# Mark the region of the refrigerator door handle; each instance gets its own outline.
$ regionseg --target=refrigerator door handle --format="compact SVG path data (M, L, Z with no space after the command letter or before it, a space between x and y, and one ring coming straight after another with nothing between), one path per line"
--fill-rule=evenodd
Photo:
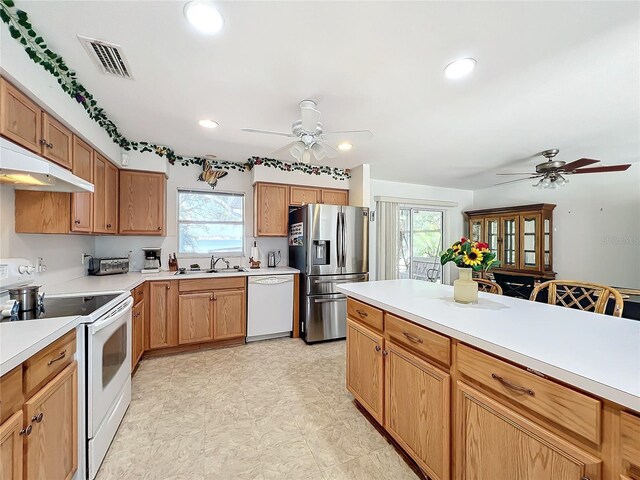
M345 212L341 213L342 217L342 267L346 267L347 244L346 238L347 236L347 228L345 218Z
M342 256L343 242L344 240L342 236L342 216L341 212L338 212L337 217L337 230L336 234L337 246L337 267L340 268L342 267Z

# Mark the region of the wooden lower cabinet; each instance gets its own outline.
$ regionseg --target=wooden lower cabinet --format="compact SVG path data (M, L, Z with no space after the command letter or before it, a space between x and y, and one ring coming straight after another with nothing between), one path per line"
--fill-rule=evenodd
M461 479L487 480L508 479L563 480L600 479L601 461L570 443L558 437L503 405L462 382L457 382L457 401L456 411L457 435L455 440L456 448L456 478Z
M236 290L223 290L214 292L213 305L214 312L213 319L213 339L218 340L238 338L246 336L246 310L245 289L238 289Z
M0 480L21 480L23 471L23 441L21 433L23 422L23 415L22 411L18 411L0 426Z
M384 358L382 352L384 344L383 337L347 317L347 340L346 345L347 367L347 387L357 400L379 423L383 424L384 382L383 372L384 368Z
M389 433L414 459L432 480L449 479L450 439L450 374L388 340L385 345L385 428Z
M143 300L134 305L132 312L132 371L135 369L144 351L144 337L145 315L145 302Z
M69 480L78 468L77 397L77 363L73 362L25 403L24 410L25 423L32 427L31 433L25 435L24 450L24 479L29 480L50 479Z
M178 344L177 333L177 295L178 291L176 282L172 281L152 281L149 287L149 312L148 347L150 350L175 346Z
M209 341L214 340L213 323L214 309L213 305L214 299L214 292L199 292L197 293L181 293L179 296L179 328L178 343L181 345L185 344Z

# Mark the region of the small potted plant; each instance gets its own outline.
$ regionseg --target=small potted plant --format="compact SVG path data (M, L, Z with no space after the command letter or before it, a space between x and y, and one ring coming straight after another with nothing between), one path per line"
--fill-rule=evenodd
M496 254L490 251L488 243L480 242L473 242L463 236L462 238L441 254L440 260L442 265L452 262L456 264L459 269L459 279L454 281L454 301L461 303L476 303L478 300L478 284L472 280L472 271L485 271L494 266L498 266L499 262L496 259Z

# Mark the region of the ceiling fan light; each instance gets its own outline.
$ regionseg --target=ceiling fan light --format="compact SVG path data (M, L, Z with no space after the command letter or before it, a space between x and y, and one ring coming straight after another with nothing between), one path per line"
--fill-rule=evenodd
M549 188L552 182L551 181L548 177L546 177L542 180L542 184L543 188Z
M327 154L324 148L318 143L314 143L311 148L311 150L313 153L316 159L319 161L323 160L327 155Z
M543 184L542 180L540 180L535 184L532 186L535 187L539 189L542 189L543 188Z
M297 144L294 144L289 151L290 155L296 159L299 162L302 158L302 154L303 156L304 149L301 145Z
M302 163L308 164L309 162L310 164L311 157L311 153L309 149L305 149L302 155Z
M338 145L338 149L342 151L348 151L352 149L352 144L348 142L343 142Z

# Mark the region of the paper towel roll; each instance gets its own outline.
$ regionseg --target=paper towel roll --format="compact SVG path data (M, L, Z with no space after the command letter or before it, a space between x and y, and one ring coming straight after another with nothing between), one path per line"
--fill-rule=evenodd
M254 261L258 261L259 259L259 251L258 247L254 246L255 247L251 247L250 252L250 257L253 258Z

